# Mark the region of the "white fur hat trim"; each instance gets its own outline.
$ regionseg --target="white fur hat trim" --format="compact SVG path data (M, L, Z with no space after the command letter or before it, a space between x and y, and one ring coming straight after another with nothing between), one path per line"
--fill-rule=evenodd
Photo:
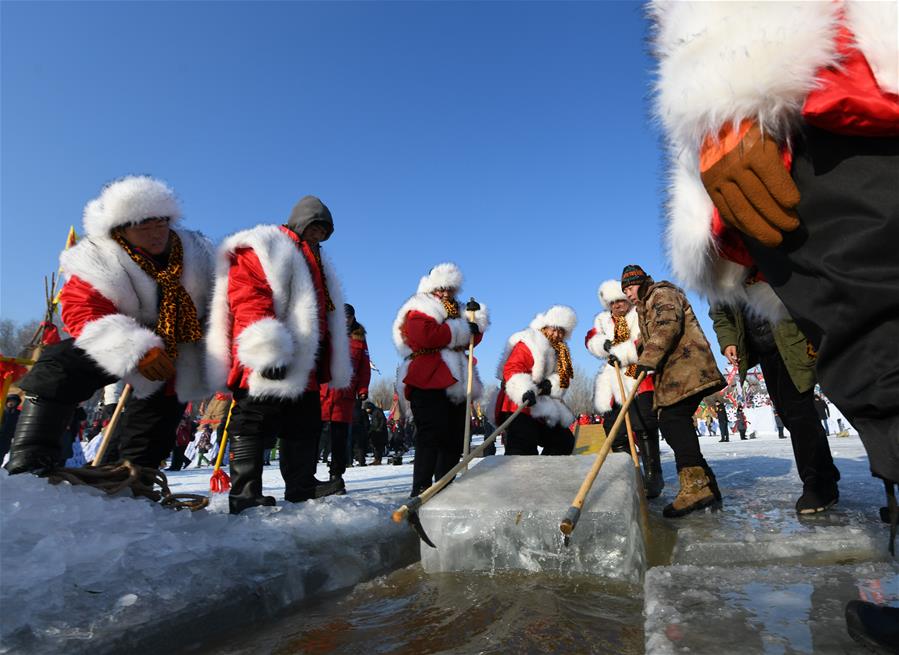
M598 290L598 297L604 308L609 309L612 302L619 300L627 300L627 296L624 294L619 280L612 279L606 281L601 284Z
M427 275L421 278L417 291L419 293L429 293L439 289L456 289L457 291L461 288L463 280L462 273L454 263L446 262L437 265L432 268Z
M90 237L108 236L111 230L117 227L135 224L152 217L169 217L171 226L175 224L181 216L180 206L173 191L163 182L147 176L128 176L112 182L105 186L98 197L88 202L84 208L83 217L84 231Z
M571 335L577 322L576 312L570 307L562 305L554 305L545 312L537 314L530 324L530 328L538 330L544 327L556 327L564 329L567 335Z

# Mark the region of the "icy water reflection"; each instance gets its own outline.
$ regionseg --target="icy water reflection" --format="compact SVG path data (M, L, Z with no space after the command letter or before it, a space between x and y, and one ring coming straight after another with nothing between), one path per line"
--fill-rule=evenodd
M426 575L418 563L338 595L296 608L288 617L215 644L207 643L203 653L297 655L354 654L499 653L579 653L643 653L642 589L632 585L600 582L596 579L511 573L490 575L456 574Z

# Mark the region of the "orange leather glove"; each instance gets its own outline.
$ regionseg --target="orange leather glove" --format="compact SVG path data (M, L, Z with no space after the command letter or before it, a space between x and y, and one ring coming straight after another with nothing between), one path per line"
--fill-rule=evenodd
M160 381L167 380L175 375L175 366L173 362L162 348L154 347L147 352L139 362L137 367L139 371L143 376L152 381Z
M744 121L736 131L730 124L715 138L707 137L700 151L700 169L702 182L724 222L769 247L778 246L782 241L784 232L795 230L799 225L799 219L795 210L800 198L799 192L784 164L778 144L763 134L756 122Z

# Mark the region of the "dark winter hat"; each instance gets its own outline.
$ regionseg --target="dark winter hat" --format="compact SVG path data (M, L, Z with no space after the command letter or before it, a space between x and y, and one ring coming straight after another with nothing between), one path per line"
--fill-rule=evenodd
M286 224L289 228L299 235L302 235L306 228L316 222L323 223L327 231L327 235L324 240L330 237L334 230L334 226L332 216L327 206L318 198L311 195L307 195L300 199L293 208Z
M621 285L622 289L629 286L642 284L649 277L639 265L626 265L623 270L621 280Z

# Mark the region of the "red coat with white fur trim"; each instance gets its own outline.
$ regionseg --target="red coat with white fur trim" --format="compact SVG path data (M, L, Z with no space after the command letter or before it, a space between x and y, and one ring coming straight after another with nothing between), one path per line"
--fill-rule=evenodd
M521 412L543 421L549 425L569 425L574 419L574 415L562 400L565 391L559 385L559 376L556 371L557 357L555 350L542 332L531 327L515 334L508 340L506 350L497 377L503 382L496 400L496 412L514 412L523 401L524 393L532 390L537 394L537 384L548 378L552 384L549 396L537 396L537 403L532 407L525 407Z
M319 318L321 311L313 273L302 252L298 237L286 228L269 225L261 225L228 237L219 249L207 344L207 367L211 379L219 388L248 389L250 396L295 399L311 388L318 391L319 378L316 374L317 358L322 337ZM336 309L327 313L327 348L330 369L322 372L334 388L342 388L349 384L352 374L342 292L333 269L322 254L322 260L329 293ZM262 370L285 366L286 374L283 380L269 380L259 375Z
M699 170L699 149L706 136L717 134L723 126L747 119L757 121L766 132L786 144L796 126L803 122L840 134L899 135L899 59L897 55L897 3L850 0L841 2L679 2L655 0L650 5L658 70L656 113L666 129L670 159L667 241L673 274L686 287L704 295L711 303L746 304L775 322L785 317L785 308L767 283L744 285L752 263L732 229L715 219L714 207L702 183Z
M61 313L66 330L75 338L75 345L82 349L106 372L131 384L136 397L145 398L161 388L164 382L147 380L137 370L138 361L153 347L164 347L162 339L155 332L160 294L158 285L152 277L145 273L113 239L105 236L90 236L60 254L60 268L68 278L60 293ZM205 315L212 278L212 244L198 232L173 228L181 239L184 255L181 281L193 301L201 325ZM175 392L182 401L198 399L208 395L209 389L203 374L203 347L201 343L179 344L176 365Z
M394 343L403 360L398 369L397 388L402 389L405 397L409 398L408 386L423 389L445 389L448 396L455 402L464 402L467 388L467 356L465 352L470 342L471 332L467 318L449 319L441 300L429 293L420 293L411 297L399 310L393 326ZM481 333L474 337L476 345L480 342L489 324L487 309L483 304L474 317ZM476 367L473 368L472 397L478 397L482 390Z
M614 322L610 311L605 311L597 314L594 320L594 327L590 329L585 338L585 344L588 350L599 359L607 359L611 353L619 359L622 372L622 381L626 394L630 394L636 380L624 374L623 369L639 360L637 348L640 340L639 321L636 309L632 307L625 316L627 323L630 337L628 341L612 345L610 353L604 349L605 340L614 341L615 337ZM594 406L597 412L605 413L611 410L613 403L623 404L614 366L605 366L597 375L594 382ZM638 393L653 391L652 376L647 376L641 383Z

